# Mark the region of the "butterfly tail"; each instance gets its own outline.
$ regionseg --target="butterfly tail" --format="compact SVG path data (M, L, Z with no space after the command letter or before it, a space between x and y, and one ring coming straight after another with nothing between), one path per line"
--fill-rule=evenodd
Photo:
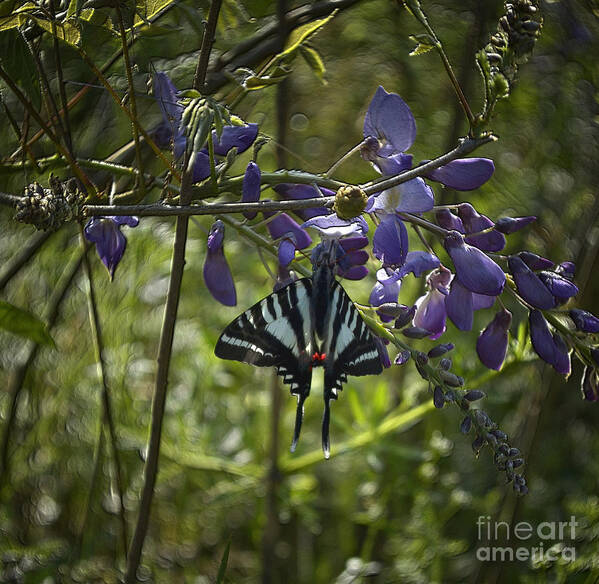
M325 403L322 422L322 448L325 458L329 460L330 454L330 441L329 437L330 415L330 398L325 397Z
M293 438L290 450L292 453L295 452L298 441L300 435L304 412L304 402L308 396L309 390L308 386L308 392L299 394L297 396L297 401L296 416L294 432Z

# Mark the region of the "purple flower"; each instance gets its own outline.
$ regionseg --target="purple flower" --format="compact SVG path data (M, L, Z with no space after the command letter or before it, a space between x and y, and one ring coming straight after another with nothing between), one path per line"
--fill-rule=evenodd
M525 217L519 217L515 218L507 217L503 217L497 220L495 224L495 229L500 232L507 235L518 231L538 219L534 216L527 216Z
M251 160L247 165L242 184L242 202L255 202L259 200L260 196L261 174L260 169L256 163ZM252 219L256 217L257 212L243 212L244 216L248 219Z
M208 236L207 243L207 253L203 271L205 283L208 289L214 298L221 303L227 306L235 306L237 302L235 286L234 281L225 257L223 248L224 236L224 223L218 219L213 225Z
M301 227L290 217L286 213L282 213L267 223L267 227L271 236L275 240L280 240L278 256L280 264L285 267L294 259L296 250L308 247L313 242L308 233ZM272 216L272 213L265 213L264 216Z
M492 160L484 158L466 158L464 159L457 159L426 174L427 178L441 183L450 188L457 190L466 191L473 190L479 187L490 179L494 172L494 164Z
M458 206L458 214L463 224L466 234L474 234L493 227L494 223L487 217L478 213L469 203L463 203ZM505 237L502 233L493 230L487 233L483 233L476 235L471 235L465 239L467 243L485 251L496 252L501 250L505 247L506 241Z
M574 279L575 271L575 263L568 261L559 264L555 270L557 273L570 280Z
M348 220L341 219L335 214L331 214L326 216L320 216L314 217L302 224L301 228L306 228L311 227L316 229L320 234L322 238L335 239L348 236L363 235L368 232L368 226L366 222L361 216Z
M173 152L175 159L179 159L184 153L187 141L181 121L184 108L178 100L178 91L166 73L158 71L153 78L153 91L163 116L163 122L155 129L153 133L159 147L167 148L173 145ZM258 124L245 124L241 121L239 125L224 125L219 139L214 129L211 134L215 155L224 156L234 147L240 153L248 149L255 140L258 132ZM207 148L194 152L192 163L192 182L199 182L210 176L210 162Z
M502 292L505 282L505 274L500 267L477 248L466 244L462 235L456 231L451 231L444 240L444 246L452 260L456 270L456 274L462 285L472 292L489 296L497 296Z
M297 184L291 184L281 183L272 188L285 199L297 200L319 198L325 196L335 196L334 192L323 187L317 188L313 185ZM317 207L308 209L294 211L294 213L300 217L305 221L317 216L331 214L331 210L325 207Z
M528 251L522 251L516 255L532 270L543 270L552 268L554 264L551 260L544 258L533 253Z
M370 305L376 307L389 303L397 303L399 293L401 286L401 282L399 281L394 282L384 285L377 281L374 285L369 298ZM394 318L379 311L378 314L383 322L390 322ZM378 271L384 271L384 269Z
M508 333L512 318L512 313L504 308L496 313L494 318L480 334L477 340L476 350L480 360L488 369L500 370L506 356L508 343Z
M122 234L120 229L122 225L126 225L130 227L136 227L139 222L138 217L126 216L97 216L91 218L87 223L84 230L85 238L96 245L96 250L99 257L108 270L111 280L113 279L115 271L124 253L127 242L126 237Z
M416 125L411 110L399 95L386 92L383 87L379 86L370 104L364 120L363 134L365 138L370 137L376 138L381 145L380 151L381 155L404 152L412 146L416 136Z
M558 334L552 334L550 330L547 322L541 312L534 309L530 311L529 320L531 342L536 353L546 362L553 366L556 371L561 374L566 375L570 374L570 359L568 349L563 340Z
M539 278L555 298L557 304L561 304L565 302L570 298L576 295L579 291L576 285L569 280L555 272L546 271L542 271L538 273Z
M553 294L541 280L526 264L519 256L510 256L508 259L508 265L514 279L519 294L527 303L536 308L543 309L549 309L555 307L555 300Z
M383 87L379 86L369 106L365 117L363 130L364 140L361 152L363 158L371 162L377 171L386 176L396 175L412 167L412 156L404 153L413 145L416 135L416 124L410 109L400 96L385 91ZM389 213L396 211L419 213L431 210L434 203L432 191L421 178L416 178L371 197L367 208L368 212L380 211ZM462 190L470 190L478 187L488 180L493 173L494 167L492 160L481 158L471 158L452 161L444 166L429 172L427 176L451 187Z
M449 291L448 288L451 278L451 272L445 268L441 267L427 276L427 284L429 288L429 292L416 301L416 312L413 319L413 325L431 332L430 339L435 340L445 332L446 326L446 316L445 299Z
M472 329L474 308L473 305L473 293L461 284L457 276L453 278L449 292L445 300L445 306L449 317L454 324L459 330L468 331Z
M418 250L409 252L407 254L404 264L389 275L389 270L381 272L384 278L378 280L383 284L390 283L401 279L408 274L413 273L415 277L419 277L424 273L432 270L440 266L440 261L435 255L428 252Z
M586 311L578 309L570 309L569 314L578 330L585 333L599 333L599 318Z
M365 277L368 273L368 269L365 265L369 258L368 252L363 249L369 242L367 237L359 236L343 238L339 240L339 245L337 249L337 260L336 273L341 277L351 280L359 280Z
M373 250L375 257L381 261L385 267L403 266L408 252L408 235L407 230L403 222L393 213L388 215L384 215L373 236Z
M599 376L597 370L594 368L587 366L584 370L582 379L581 388L583 399L593 402L599 401Z

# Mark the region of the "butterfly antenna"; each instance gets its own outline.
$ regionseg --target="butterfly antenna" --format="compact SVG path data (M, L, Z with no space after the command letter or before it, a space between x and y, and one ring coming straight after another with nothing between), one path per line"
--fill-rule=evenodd
M304 408L303 404L307 396L308 395L302 394L297 396L297 400L296 416L294 432L293 439L290 450L292 453L295 452L298 441L300 435L304 412Z
M330 454L329 426L330 418L330 398L325 398L325 404L322 423L322 447L325 458L329 460Z

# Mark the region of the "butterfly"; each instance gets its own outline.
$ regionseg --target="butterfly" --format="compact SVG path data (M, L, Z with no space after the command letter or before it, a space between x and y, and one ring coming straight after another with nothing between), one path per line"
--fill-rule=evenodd
M359 376L379 374L383 368L377 343L349 296L335 278L334 271L338 249L336 240L328 240L316 247L313 256L313 276L294 281L263 299L240 315L225 328L216 344L215 353L220 358L239 361L260 367L275 367L277 372L290 387L290 393L297 397L296 419L291 451L295 451L301 429L305 401L310 394L312 371L315 367L324 367L324 410L322 424L322 447L326 459L330 456L329 424L330 420L330 400L336 400L348 375Z

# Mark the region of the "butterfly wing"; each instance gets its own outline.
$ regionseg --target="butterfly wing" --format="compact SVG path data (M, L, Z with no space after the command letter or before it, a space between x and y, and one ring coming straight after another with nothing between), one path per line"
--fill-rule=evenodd
M347 381L347 375L359 376L380 374L383 368L378 348L373 336L351 300L341 285L335 281L331 289L331 305L329 322L325 340L326 354L325 364L324 395L325 407L322 428L322 444L325 455L328 459L330 448L329 437L330 399L337 399L338 392L342 390L342 384Z
M311 356L315 348L310 306L312 283L310 278L305 278L290 284L265 298L243 313L227 326L221 335L215 347L215 354L220 358L239 361L261 367L275 366L285 382L290 385L290 392L298 397L295 429L292 450L294 450L298 440L303 416L303 405L310 392L312 369Z

